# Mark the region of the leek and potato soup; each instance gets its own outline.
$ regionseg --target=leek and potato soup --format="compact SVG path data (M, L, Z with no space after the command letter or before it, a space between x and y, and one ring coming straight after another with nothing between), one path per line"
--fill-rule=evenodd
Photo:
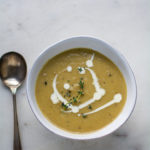
M125 80L122 74L117 67L113 62L103 55L93 50L85 48L75 48L77 49L72 49L59 54L49 60L43 67L38 75L36 83L35 92L37 103L41 111L47 119L61 129L66 130L71 132L80 133L91 132L102 128L111 123L120 113L125 105L127 93Z

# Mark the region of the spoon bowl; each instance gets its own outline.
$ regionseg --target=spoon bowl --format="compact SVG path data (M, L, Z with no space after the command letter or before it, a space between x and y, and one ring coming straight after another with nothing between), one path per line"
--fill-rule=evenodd
M27 68L24 58L19 54L15 52L10 52L5 54L1 57L0 62L0 76L4 84L11 89L16 89L21 85L24 80L26 76L26 72Z

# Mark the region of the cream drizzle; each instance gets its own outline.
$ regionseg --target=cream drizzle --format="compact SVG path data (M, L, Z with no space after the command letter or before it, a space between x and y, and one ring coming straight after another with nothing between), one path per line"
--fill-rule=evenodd
M90 104L96 101L96 100L100 100L102 96L106 95L105 94L105 90L104 89L100 87L100 85L98 81L98 79L95 73L92 69L88 68L84 68L86 69L91 73L93 80L93 84L95 88L96 92L93 94L93 98L92 98L84 103L78 106L79 108L80 109L81 109L88 106Z
M99 100L104 96L106 92L105 93L105 89L101 88L100 83L99 85L98 79L95 73L92 69L88 68L84 68L80 67L83 69L84 69L82 73L80 71L79 73L83 74L85 73L85 69L88 70L90 73L93 79L93 83L92 84L94 85L96 92L94 93L92 98L88 100L84 103L79 105L80 106L73 106L72 104L68 104L68 101L63 97L61 95L57 89L56 84L56 80L58 75L55 76L53 82L52 86L53 86L54 93L52 93L51 98L51 99L53 103L53 104L57 104L60 101L66 105L67 105L70 110L68 111L64 111L70 113L68 112L78 113L80 109L84 108L85 107L86 107L91 104L97 100ZM101 106L98 108L90 112L84 113L86 115L94 113L103 109L110 106L115 103L119 103L121 101L122 97L123 96L119 93L113 96L115 97L109 102L102 106ZM93 54L90 60L87 60L86 63L87 67L93 67L93 60L95 55ZM70 72L72 71L72 67L70 66L68 66L67 69L68 72ZM64 85L64 89L66 86L68 90L68 86ZM78 114L79 117L82 114Z
M91 59L86 61L86 63L87 67L93 67L93 62L95 54L93 52L93 56L92 54Z
M114 103L118 103L122 100L122 96L119 92L118 94L115 94L113 99L107 103L102 106L97 108L97 109L94 110L86 113L84 113L84 115L88 115L99 111L108 107L114 104ZM81 114L78 114L79 117Z
M97 76L96 75L93 70L92 70L88 68L84 68L86 69L91 73L93 80L93 84L95 88L96 92L93 94L93 98L92 98L84 103L78 106L73 106L70 104L71 105L67 105L68 103L68 102L65 98L64 99L58 91L56 87L56 83L57 75L55 77L53 81L53 86L54 92L57 96L58 99L66 105L72 110L66 112L71 112L75 113L79 112L79 110L83 108L88 106L90 104L96 101L96 100L100 100L103 95L105 94L105 90L104 89L100 87Z
M72 111L71 112L75 113L79 112L79 108L76 106L74 106L70 105L72 104L68 105L68 102L65 98L64 99L58 91L56 87L56 85L57 73L53 81L53 88L54 92L59 100L60 101L66 105L68 106L68 109L69 107Z
M70 87L71 86L67 83L64 84L64 89L68 90Z
M59 101L59 100L56 94L54 93L52 93L50 98L51 98L53 104L57 104Z
M68 66L67 69L68 72L71 72L72 71L72 67L70 66Z

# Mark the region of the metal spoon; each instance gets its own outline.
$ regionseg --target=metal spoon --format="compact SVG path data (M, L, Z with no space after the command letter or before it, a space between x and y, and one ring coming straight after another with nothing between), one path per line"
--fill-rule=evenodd
M16 103L16 92L19 86L21 86L21 85L25 79L26 75L27 69L26 63L23 57L19 54L15 52L10 52L3 55L0 60L0 75L1 79L4 84L4 85L8 87L12 93L13 97L14 117L14 138L13 149L16 150L22 150L20 139L18 124L17 112Z

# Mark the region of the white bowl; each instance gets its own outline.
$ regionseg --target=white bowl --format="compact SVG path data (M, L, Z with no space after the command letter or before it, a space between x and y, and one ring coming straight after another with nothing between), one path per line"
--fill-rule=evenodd
M117 129L128 119L132 112L134 108L136 100L136 82L132 71L126 60L120 52L116 50L104 42L100 40L90 37L74 37L62 41L55 44L49 47L42 53L40 55L36 60L28 76L27 81L27 94L29 102L30 105L32 110L37 118L41 123L43 125L49 130L61 136L68 138L81 140L99 138L97 137L102 137L111 133ZM101 53L107 57L115 63L118 67L122 73L125 79L127 86L127 98L126 103L122 111L114 121L108 125L101 129L90 133L75 134L61 129L56 126L48 120L46 118L42 113L39 108L36 101L35 94L35 85L37 77L39 72L43 66L49 59L58 54L66 50L73 48L82 48L80 47L86 48L90 48L96 51Z

